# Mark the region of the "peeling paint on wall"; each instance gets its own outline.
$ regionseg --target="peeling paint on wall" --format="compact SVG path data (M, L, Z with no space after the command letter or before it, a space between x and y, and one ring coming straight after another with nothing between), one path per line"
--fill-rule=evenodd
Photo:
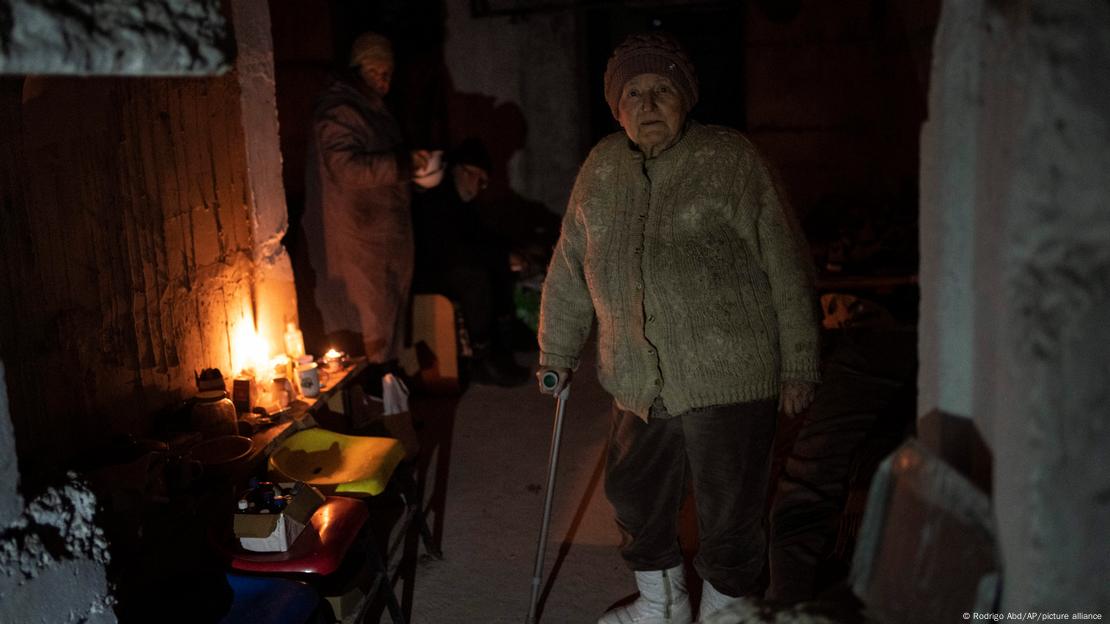
M194 75L221 74L229 68L233 48L228 38L227 25L218 0L145 0L141 3L124 0L57 0L47 3L24 0L10 0L0 7L0 74L143 75Z

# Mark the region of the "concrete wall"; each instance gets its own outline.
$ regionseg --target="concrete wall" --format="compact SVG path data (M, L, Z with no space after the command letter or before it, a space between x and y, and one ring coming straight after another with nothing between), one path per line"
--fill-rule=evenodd
M24 0L7 0L0 9L0 74L141 75L206 75L223 73L230 67L233 54L220 0L147 0L139 4L128 0L56 0L48 3Z
M456 142L469 135L487 137L496 166L507 162L507 179L513 192L562 214L578 169L587 149L588 115L583 105L584 80L601 80L600 76L586 76L579 55L581 46L575 13L568 10L516 18L500 16L472 18L466 3L448 1L444 57L451 86L448 101L450 139Z
M102 531L95 523L96 497L70 473L62 485L49 488L25 507L17 489L20 480L15 458L15 442L9 415L3 362L0 360L0 621L4 622L105 624L117 621L111 610L113 601L108 588L105 565L108 561L108 547Z
M0 80L0 206L0 263L6 270L0 285L0 352L8 363L7 376L13 421L25 478L119 432L145 433L157 412L194 392L193 372L215 366L229 376L246 362L234 338L259 324L276 348L283 321L296 317L291 272L280 243L285 226L266 3L232 3L243 30L238 42L240 70L218 77L185 79L29 77Z
M973 139L979 133L982 68L980 45L982 3L946 2L935 39L932 82L929 98L930 115L923 128L921 142L921 247L920 270L921 287L919 353L918 414L923 415L934 409L969 418L972 413L972 390L974 378L972 367L973 307L973 251L975 230L974 207L979 147Z
M1104 87L1110 64L1110 4L1076 1L1036 0L1009 2L947 0L936 42L933 94L923 156L923 191L921 245L930 261L922 264L922 411L943 403L974 419L995 454L994 504L1003 562L1003 606L1014 610L1110 612L1110 586L1106 582L1106 554L1110 549L1110 477L1103 462L1110 443L1107 407L1110 403L1110 333L1106 321L1110 298L1110 176L1110 93ZM952 389L950 375L967 375Z
M19 477L14 432L12 428L3 365L0 360L0 526L6 526L21 514L23 509L23 500L19 492Z
M268 3L252 0L233 0L230 4L237 46L236 73L240 90L240 109L243 131L251 220L254 269L254 308L258 333L280 353L285 323L297 321L296 292L291 262L282 241L288 228L288 217L282 175L282 163L276 101L274 60Z
M238 85L234 74L208 79L26 78L21 92L7 92L0 114L13 133L5 133L0 158L0 187L6 209L0 215L0 263L6 267L7 279L0 283L0 349L6 362L12 412L21 459L46 465L70 457L81 445L103 440L109 433L146 430L150 415L193 390L193 371L213 365L228 373L234 366L229 338L240 324L253 326L252 290L253 246Z
M277 348L284 320L295 320L296 304L289 261L280 242L287 223L280 168L267 4L236 0L229 5L237 28L238 70L222 77L184 80L148 79L25 77L0 79L0 267L0 353L10 366L0 365L0 622L116 622L106 574L110 546L96 523L97 499L74 473L58 474L76 455L117 432L144 433L156 413L194 391L193 371L216 365L229 375L246 362L235 336L256 329ZM34 483L26 506L19 486ZM107 4L82 4L95 14ZM166 32L146 24L152 38ZM114 21L94 22L109 31Z

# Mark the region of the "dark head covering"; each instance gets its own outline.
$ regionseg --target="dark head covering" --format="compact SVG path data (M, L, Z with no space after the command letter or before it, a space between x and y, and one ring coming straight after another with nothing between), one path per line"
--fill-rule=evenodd
M614 51L608 62L604 77L604 93L614 117L619 119L618 106L623 87L630 80L641 74L652 73L668 77L682 95L688 112L698 102L698 83L694 67L687 53L673 36L662 32L650 32L630 35Z
M464 140L447 155L447 161L453 165L462 164L476 166L482 169L488 174L492 174L492 160L488 151L483 142L479 138L471 137Z

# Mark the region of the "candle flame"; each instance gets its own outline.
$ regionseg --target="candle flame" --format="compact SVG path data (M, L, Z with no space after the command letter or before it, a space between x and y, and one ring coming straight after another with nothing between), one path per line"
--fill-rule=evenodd
M239 374L243 374L255 377L258 381L271 381L273 374L273 368L270 364L270 348L266 341L247 323L241 323L237 329L232 340L233 369Z

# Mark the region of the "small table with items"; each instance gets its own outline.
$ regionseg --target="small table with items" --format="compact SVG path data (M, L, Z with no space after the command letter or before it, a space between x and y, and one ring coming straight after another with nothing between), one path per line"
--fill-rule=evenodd
M294 422L305 424L307 417L319 415L325 407L332 412L347 414L352 413L352 397L350 388L369 366L365 358L357 358L336 370L326 371L327 375L321 381L319 394L314 397L304 397L291 403L289 408L269 418L278 420L272 424L268 424L257 418L254 422L259 429L252 436L252 458L259 456L282 434L286 432ZM307 424L315 424L314 419Z
M364 438L334 433L317 425L317 419L328 414L351 415L355 395L352 391L369 365L364 358L322 372L319 394L292 402L289 408L275 415L278 420L276 424L265 422L271 418L257 418L250 424L258 428L252 436L251 474L267 474L270 481L297 481L302 489L306 483L319 489L326 501L299 517L293 510L295 506L261 513L281 514L286 523L296 520L299 531L285 541L284 549L270 552L252 552L233 542L225 546L231 569L239 573L280 574L307 581L323 594L338 619L361 618L374 596L382 596L394 623L404 623L404 617L388 579L388 567L373 538L368 507L358 498L380 492L384 486L365 493L348 493L343 486L328 483L329 468L350 463L348 459L368 460L364 451L356 457L344 457L344 447L329 444L328 436L376 443L377 454L384 455L376 464L376 477L385 484L404 453L396 439ZM290 458L290 462L276 465L270 456ZM245 510L235 517L266 518L271 516L252 516ZM305 470L291 471L290 466Z

